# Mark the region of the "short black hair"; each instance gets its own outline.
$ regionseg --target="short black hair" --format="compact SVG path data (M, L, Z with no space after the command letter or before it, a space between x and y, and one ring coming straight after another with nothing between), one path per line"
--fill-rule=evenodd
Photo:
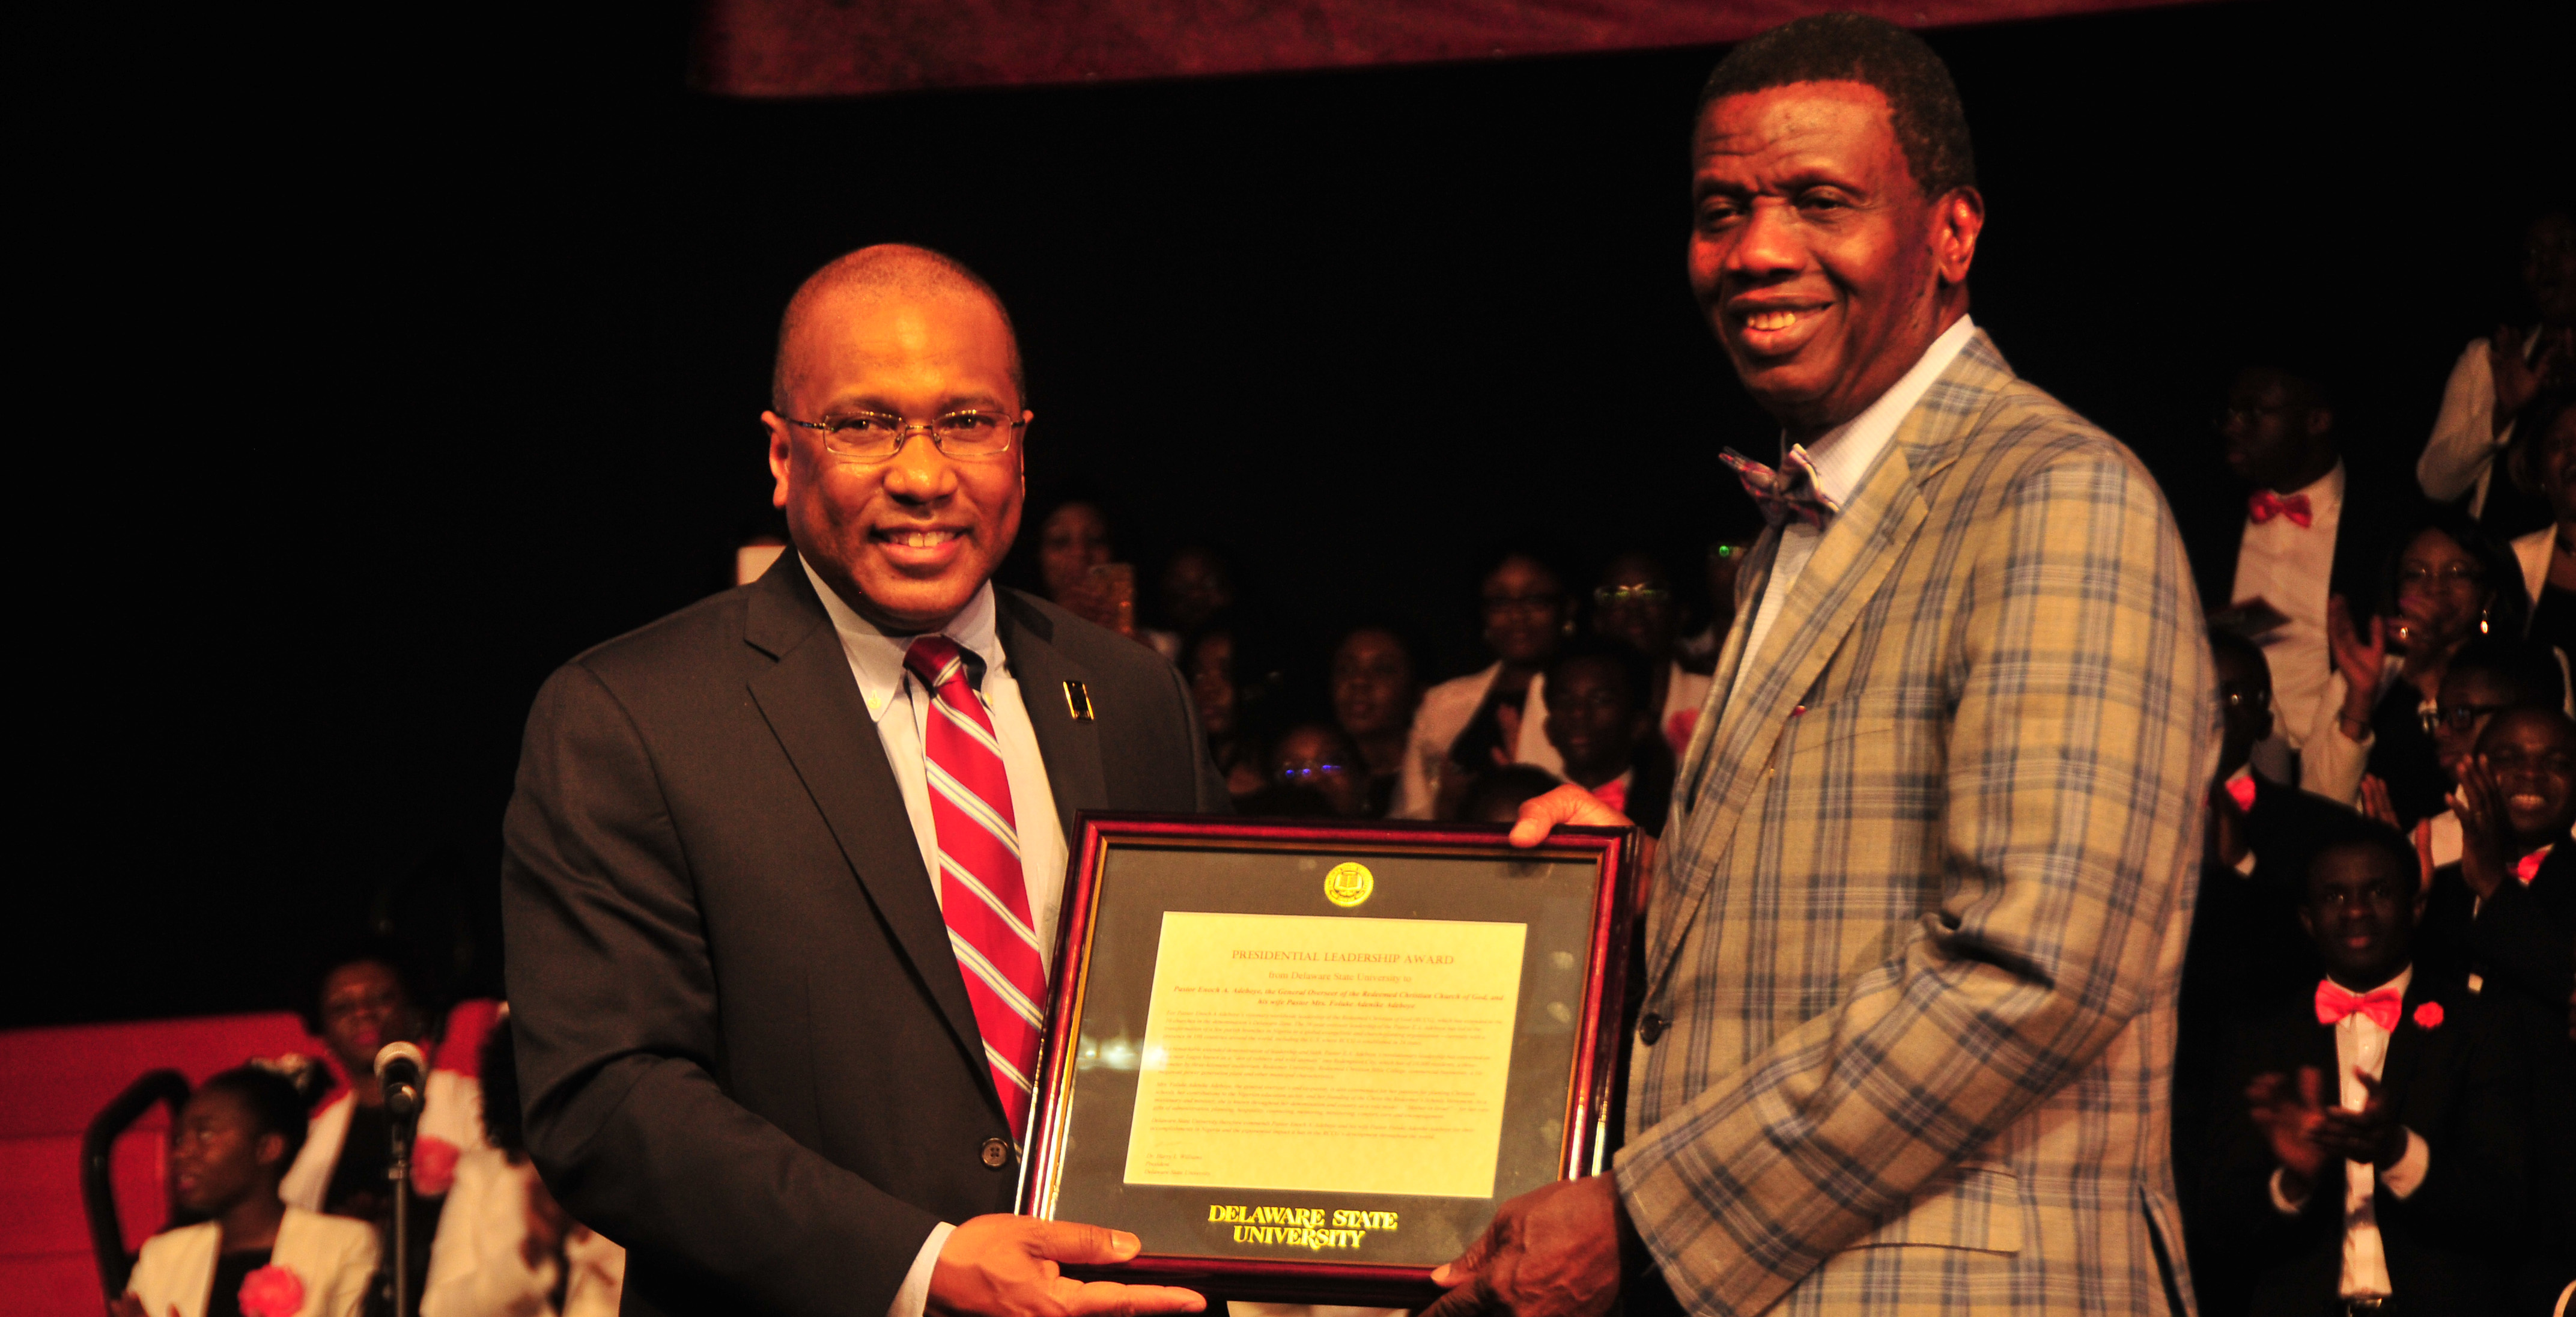
M2399 830L2380 821L2356 814L2323 828L2314 849L2310 852L2302 892L2302 900L2311 899L2316 879L2326 858L2339 851L2358 850L2375 852L2395 865L2407 878L2410 896L2422 889L2422 861L2411 840Z
M1577 662L1606 662L1618 672L1627 685L1632 702L1642 709L1652 692L1652 667L1645 655L1626 643L1595 635L1579 635L1562 645L1542 670L1545 687L1550 690L1561 688L1563 671Z
M1515 764L1498 767L1476 777L1461 807L1460 819L1473 822L1506 809L1515 812L1525 802L1563 785L1563 781L1539 766L1529 764Z
M2510 690L2506 704L2560 708L2565 698L2565 676L2552 649L2546 645L2492 634L2471 639L2454 654L2445 671L2445 681L2452 675L2476 674L2492 677Z
M1775 27L1734 47L1716 66L1702 89L1700 111L1720 98L1804 82L1851 81L1877 88L1889 101L1892 129L1909 169L1925 197L1934 199L1955 189L1976 187L1973 147L1963 107L1947 65L1918 36L1881 18L1846 12L1807 16Z
M239 1098L256 1123L254 1138L275 1134L284 1139L285 1151L278 1168L281 1175L293 1164L306 1141L309 1125L313 1090L319 1091L319 1066L305 1072L314 1077L305 1084L263 1064L252 1063L216 1074L199 1087L198 1093L227 1092Z
M2268 659L2262 647L2242 634L2214 626L2208 632L2213 655L2232 654L2255 667L2269 678Z

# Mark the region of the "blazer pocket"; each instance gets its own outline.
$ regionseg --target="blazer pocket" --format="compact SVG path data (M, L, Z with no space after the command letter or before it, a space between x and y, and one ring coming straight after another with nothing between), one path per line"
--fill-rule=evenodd
M2023 1239L2023 1200L2017 1176L2009 1167L1992 1163L1963 1164L1916 1194L1906 1206L1854 1246L1861 1247L1898 1245L1939 1246L2008 1254L2020 1251Z

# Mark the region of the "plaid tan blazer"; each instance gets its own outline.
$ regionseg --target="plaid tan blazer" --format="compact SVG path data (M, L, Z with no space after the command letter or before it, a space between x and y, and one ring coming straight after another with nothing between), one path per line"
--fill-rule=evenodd
M1746 565L1738 617L1682 770L1649 918L1645 1010L1671 1022L1657 1043L1634 1043L1629 1130L1615 1173L1626 1207L1678 1299L1694 1313L2154 1313L2166 1308L2159 1240L2188 1304L2168 1151L2167 1108L2178 980L2194 894L2200 808L2217 749L2213 679L2190 571L2159 489L2129 451L2041 391L2019 380L1980 332L1910 413L1795 583L1740 689L1729 689L1779 537L1767 535Z

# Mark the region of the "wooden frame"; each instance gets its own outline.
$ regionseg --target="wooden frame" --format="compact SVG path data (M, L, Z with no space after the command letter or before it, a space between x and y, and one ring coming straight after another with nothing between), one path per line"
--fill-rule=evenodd
M1633 829L1561 826L1533 851L1511 848L1503 825L1252 820L1210 816L1086 814L1059 921L1049 1018L1019 1200L1023 1214L1052 1218L1059 1200L1069 1125L1080 1088L1077 1041L1094 981L1093 942L1102 921L1102 876L1117 849L1289 852L1335 859L1352 855L1589 864L1594 875L1581 959L1584 974L1561 1110L1554 1176L1564 1180L1604 1170L1609 1100L1623 1052L1620 1027L1638 846ZM1429 1280L1434 1264L1389 1265L1181 1251L1142 1230L1147 1251L1124 1265L1066 1269L1070 1275L1197 1288L1215 1301L1236 1300L1423 1306L1442 1292ZM1515 1019L1515 1047L1530 1033L1531 1021ZM1522 965L1525 985L1538 959L1534 952ZM1136 1230L1127 1222L1106 1220L1096 1224Z

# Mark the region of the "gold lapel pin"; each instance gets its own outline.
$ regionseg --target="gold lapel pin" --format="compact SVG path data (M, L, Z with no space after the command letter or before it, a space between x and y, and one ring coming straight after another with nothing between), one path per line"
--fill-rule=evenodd
M1094 722L1094 711L1088 696L1087 688L1082 681L1067 680L1062 683L1069 712L1073 720L1079 722Z

